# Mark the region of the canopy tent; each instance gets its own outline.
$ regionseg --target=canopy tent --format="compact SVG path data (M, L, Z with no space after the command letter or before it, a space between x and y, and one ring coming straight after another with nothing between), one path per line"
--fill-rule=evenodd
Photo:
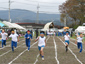
M15 28L17 27L13 26L13 24L9 22L5 21L2 22L8 26L8 28Z
M8 26L8 28L14 28L22 30L24 30L26 29L21 26L15 23L11 23L6 21L3 21L4 24Z
M5 27L6 25L2 22L0 20L0 27Z
M85 26L80 26L74 31L76 32L85 33Z
M54 26L53 22L50 22L46 24L42 30L49 30L50 28L54 28Z
M26 30L26 29L19 25L15 23L12 23L14 27L15 25L17 29L19 29Z

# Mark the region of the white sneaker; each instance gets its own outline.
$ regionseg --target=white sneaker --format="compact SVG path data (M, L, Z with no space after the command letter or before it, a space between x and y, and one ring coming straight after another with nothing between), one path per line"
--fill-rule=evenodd
M28 51L29 53L29 50Z
M44 58L41 59L44 61Z

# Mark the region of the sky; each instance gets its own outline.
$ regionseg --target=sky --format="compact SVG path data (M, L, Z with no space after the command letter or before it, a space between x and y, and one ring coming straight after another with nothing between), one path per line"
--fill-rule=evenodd
M32 11L37 12L37 7L39 4L39 13L43 13L54 14L60 14L59 9L59 5L60 5L67 0L10 0L11 2L11 4L10 8L13 9L23 9ZM8 2L9 0L0 0L0 10L7 10L8 8L8 4L9 6Z

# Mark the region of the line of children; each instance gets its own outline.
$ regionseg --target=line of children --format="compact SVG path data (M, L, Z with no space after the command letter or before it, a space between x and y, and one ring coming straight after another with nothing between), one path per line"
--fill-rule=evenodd
M43 61L44 59L44 54L43 50L46 45L46 38L44 34L45 34L43 30L42 32L41 30L40 35L35 41L35 42L38 41L38 47L40 55L42 58Z

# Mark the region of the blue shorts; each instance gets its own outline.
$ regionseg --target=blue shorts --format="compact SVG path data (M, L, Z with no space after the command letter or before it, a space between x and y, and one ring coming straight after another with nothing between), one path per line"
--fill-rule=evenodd
M65 40L65 43L68 43L69 46L69 40Z
M46 46L44 45L40 46L38 46L39 52L43 46L43 48Z

